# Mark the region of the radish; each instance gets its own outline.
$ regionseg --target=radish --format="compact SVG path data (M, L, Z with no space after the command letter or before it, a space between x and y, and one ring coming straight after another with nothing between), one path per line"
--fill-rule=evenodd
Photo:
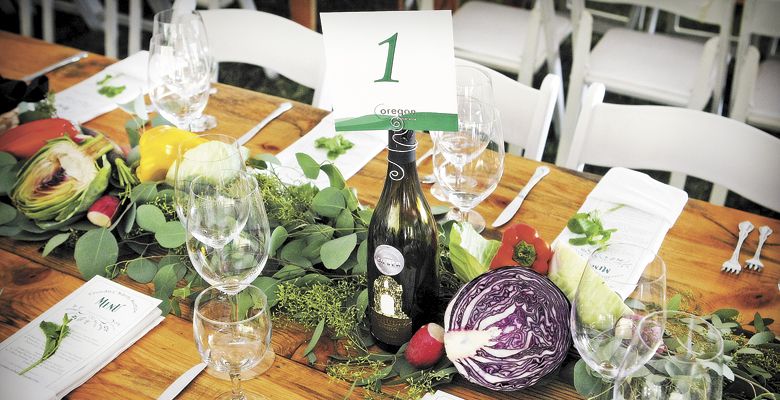
M430 367L434 365L440 360L444 353L444 330L442 326L434 323L429 323L421 327L412 337L405 351L405 357L409 364L418 369L422 369Z
M111 225L113 219L119 207L120 200L116 197L111 195L104 195L94 202L87 212L87 219L96 226L107 228Z

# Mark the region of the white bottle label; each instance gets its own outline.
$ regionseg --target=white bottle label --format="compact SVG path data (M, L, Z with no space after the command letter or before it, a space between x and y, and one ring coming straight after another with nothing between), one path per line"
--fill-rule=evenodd
M375 249L374 258L375 264L378 270L383 274L389 276L395 276L403 270L405 263L402 253L397 249L391 246L385 245L380 245Z

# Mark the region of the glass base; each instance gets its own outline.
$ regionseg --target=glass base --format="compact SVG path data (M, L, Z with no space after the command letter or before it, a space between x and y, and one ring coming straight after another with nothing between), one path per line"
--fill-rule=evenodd
M248 392L244 391L243 396L239 397L234 397L233 393L230 391L219 395L214 399L219 400L269 400L268 397L258 394Z
M484 218L477 212L471 209L467 214L466 220L471 224L473 228L477 233L481 233L486 227L486 222ZM441 218L443 218L442 223L449 221L459 221L460 213L453 209L446 214Z
M269 346L262 359L253 368L241 371L241 380L243 381L252 379L266 372L272 365L275 359L275 354L272 348ZM208 374L222 380L231 381L227 372L220 372L215 370L210 366L205 370Z
M215 117L211 115L204 114L199 117L194 119L190 123L190 131L196 133L203 132L207 130L215 128L217 125L217 121Z

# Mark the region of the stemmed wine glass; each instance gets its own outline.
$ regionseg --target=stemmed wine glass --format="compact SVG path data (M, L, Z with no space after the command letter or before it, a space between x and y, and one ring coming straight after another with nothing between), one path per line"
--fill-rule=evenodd
M233 400L242 400L264 398L244 391L241 387L241 373L252 368L258 364L271 346L271 324L266 297L262 290L252 285L239 284L213 286L201 292L197 297L194 304L193 321L194 337L203 361L216 371L228 374L232 383L232 390L219 396L218 399Z
M174 204L180 221L186 225L189 210L188 205L192 180L201 175L219 179L219 172L230 168L239 171L244 171L244 159L239 146L234 137L218 134L203 134L183 141L179 143L176 162L168 169L172 176L166 177L167 181L172 182L174 189Z
M153 21L153 35L161 35L165 37L169 37L173 35L181 35L185 34L191 36L205 52L210 61L210 83L217 82L218 70L218 63L210 51L208 38L202 16L197 10L179 9L173 8L164 10L155 14ZM216 117L199 113L193 116L190 125L190 129L194 132L201 132L216 126ZM215 89L210 88L209 94L215 93Z
M493 106L477 101L459 99L459 128L457 132L440 132L434 142L433 163L436 180L447 192L448 201L455 206L450 215L452 219L462 223L469 222L478 233L486 227L484 217L471 210L496 189L503 172L504 150L503 135L499 113Z
M637 333L645 332L645 335L635 335L629 350L629 355L619 369L613 390L613 398L617 400L663 400L682 399L697 400L718 399L722 398L723 378L723 339L720 331L702 318L688 313L676 311L657 311L646 316L637 327ZM643 361L644 368L633 368L637 354L650 355ZM659 320L665 320L665 328L657 325ZM663 344L659 345L659 338L663 338Z
M666 308L666 268L662 259L649 249L640 245L628 243L610 243L592 252L584 269L574 296L571 309L571 329L573 342L580 355L589 367L607 380L612 380L617 376L619 366L628 374L640 368L652 355L655 347L660 346L664 323L663 314L650 314ZM640 336L647 342L646 351L630 353L629 348L633 338ZM637 328L642 317L646 317L644 330Z

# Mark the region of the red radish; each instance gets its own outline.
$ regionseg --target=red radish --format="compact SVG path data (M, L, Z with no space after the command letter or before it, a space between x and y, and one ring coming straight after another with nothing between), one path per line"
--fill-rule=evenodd
M106 228L110 226L119 206L120 201L117 197L110 195L104 195L94 202L88 211L87 216L88 220L95 225Z
M413 335L405 352L405 357L409 364L416 368L421 369L430 367L434 365L440 360L444 353L444 330L442 326L434 323L430 323L423 326Z

